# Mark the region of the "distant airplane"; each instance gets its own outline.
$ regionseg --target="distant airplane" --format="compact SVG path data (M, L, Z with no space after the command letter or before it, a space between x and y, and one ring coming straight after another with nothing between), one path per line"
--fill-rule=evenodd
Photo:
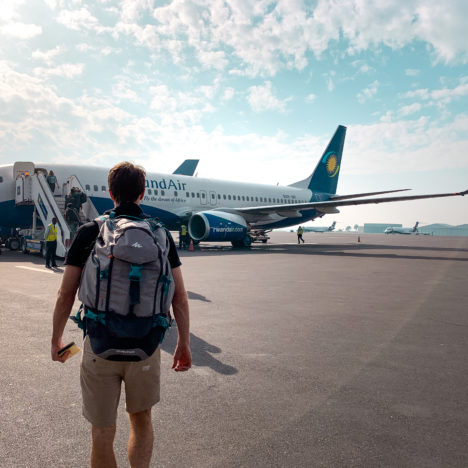
M385 234L403 234L408 235L415 234L415 235L419 234L418 228L419 222L416 222L413 228L387 227L384 231Z
M214 242L227 241L238 247L248 247L255 241L270 230L298 225L325 215L339 213L339 207L457 196L464 196L468 191L406 196L391 196L380 198L363 198L371 196L398 192L403 190L390 190L343 195L336 194L346 131L346 127L340 125L337 129L309 177L287 186L217 180L180 175L156 173L147 173L145 194L141 202L142 210L149 215L160 219L169 230L176 230L185 223L194 242ZM36 228L37 217L46 227L54 216L58 221L59 240L57 254L63 256L70 241L70 230L64 218L63 209L65 195L75 186L87 195L87 201L82 208L83 219L93 219L114 206L108 192L107 179L109 168L49 163L18 162L0 166L0 225L13 228ZM49 170L54 170L57 181L54 192L48 187L46 176Z
M304 232L319 232L321 233L326 232L330 232L334 230L336 225L336 221L334 221L331 225L327 227L325 226L317 226L315 227L311 226L307 227L303 227Z
M172 173L175 175L193 176L199 162L199 159L187 159Z

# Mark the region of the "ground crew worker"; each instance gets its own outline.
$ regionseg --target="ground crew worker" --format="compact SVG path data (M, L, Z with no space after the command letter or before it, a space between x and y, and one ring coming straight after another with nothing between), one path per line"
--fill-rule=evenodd
M187 247L187 226L184 224L182 224L180 228L179 235L179 248L182 249L182 248L186 249Z
M56 260L57 238L57 228L56 224L58 219L54 217L51 224L49 224L47 228L45 233L46 249L46 268L57 268Z
M305 243L304 239L302 237L303 233L303 229L300 225L297 230L297 234L298 242L299 245L301 240L304 244Z

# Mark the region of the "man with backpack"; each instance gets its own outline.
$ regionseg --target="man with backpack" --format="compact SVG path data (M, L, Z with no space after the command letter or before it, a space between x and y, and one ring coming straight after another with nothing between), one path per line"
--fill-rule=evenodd
M83 399L83 414L92 424L91 468L116 466L113 445L116 428L117 409L121 390L121 382L125 383L126 407L130 421L128 456L131 467L149 467L154 439L150 408L159 401L160 355L160 344L171 321L169 309L171 305L177 325L178 337L172 368L176 371L186 371L192 366L189 338L189 312L187 296L180 267L181 263L171 236L161 225L145 216L139 206L145 190L145 170L125 161L113 167L108 176L109 192L116 207L103 216L79 228L67 254L65 271L54 310L51 355L54 361L64 362L69 355L59 356L58 352L64 345L62 335L78 290L83 306L74 319L84 331L83 357L81 367L81 384Z

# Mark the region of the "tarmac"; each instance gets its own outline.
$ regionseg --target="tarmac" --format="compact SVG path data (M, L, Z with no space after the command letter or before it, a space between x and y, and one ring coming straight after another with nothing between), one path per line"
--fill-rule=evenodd
M250 251L232 249L228 244L204 245L192 252L181 251L182 269L190 301L193 368L185 374L170 370L177 332L173 328L162 346L162 400L153 410L155 441L152 467L468 467L468 238L330 233L304 233L306 244L298 246L294 232L275 232L268 244L254 244ZM0 467L89 467L90 427L81 415L79 376L80 354L61 365L50 360L50 340L52 311L63 270L47 271L40 257L4 250L0 258L0 338L2 345L0 392ZM128 421L121 401L115 447L119 467L129 466L126 455ZM63 340L80 343L81 333L70 321Z

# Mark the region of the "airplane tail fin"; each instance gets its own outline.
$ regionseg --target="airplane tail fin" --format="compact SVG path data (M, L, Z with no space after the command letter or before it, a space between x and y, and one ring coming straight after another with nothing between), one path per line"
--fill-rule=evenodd
M413 232L417 232L418 230L419 221L418 220L415 224L415 226L413 228Z
M186 159L172 174L179 175L193 176L195 172L197 166L199 162L199 159Z
M336 221L335 220L329 228L329 231L333 231L334 230L336 225Z
M335 194L340 170L343 149L346 132L346 127L339 125L318 163L313 173L308 178L290 185L299 188L307 188L315 192L321 192L331 194Z

